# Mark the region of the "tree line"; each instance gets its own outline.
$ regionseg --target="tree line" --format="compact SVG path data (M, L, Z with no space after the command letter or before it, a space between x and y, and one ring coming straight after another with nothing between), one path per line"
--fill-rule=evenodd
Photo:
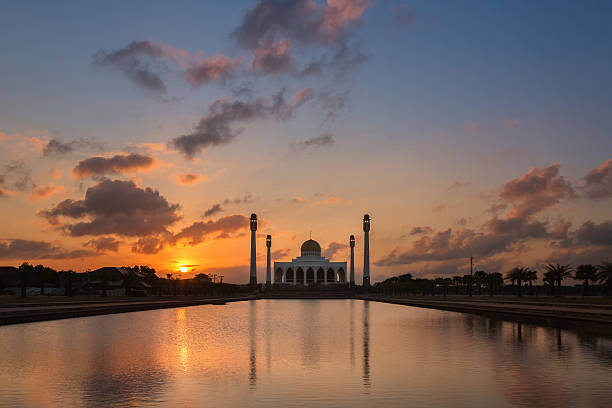
M409 273L387 279L374 285L374 291L383 294L410 294L433 295L437 293L445 296L449 294L481 295L486 293L490 296L501 294L513 294L520 297L524 294L524 289L528 289L528 293L533 296L536 292L534 283L538 281L539 275L537 270L525 267L516 267L504 274L497 272L489 272L478 270L471 274L461 276L429 278L415 278ZM553 296L562 296L562 282L570 277L582 283L581 294L585 296L600 294L612 297L612 262L603 262L599 265L581 264L575 268L568 264L551 263L544 266L541 278L546 291Z

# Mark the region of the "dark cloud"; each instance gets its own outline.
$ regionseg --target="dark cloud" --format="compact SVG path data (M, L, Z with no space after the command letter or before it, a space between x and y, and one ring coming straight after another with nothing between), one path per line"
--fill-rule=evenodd
M409 234L412 235L430 234L431 232L432 234L433 230L431 227L427 226L417 226L413 227Z
M325 132L319 136L310 138L305 140L298 143L298 146L304 149L311 148L321 147L326 148L330 147L334 145L334 141L332 133Z
M415 15L411 8L406 4L400 4L392 7L393 22L400 26L404 27L409 25L415 19Z
M70 153L80 148L93 148L99 150L103 149L101 145L91 140L82 138L66 142L64 142L58 139L51 139L43 148L43 157L58 156Z
M182 153L188 158L192 158L207 147L228 144L242 131L237 125L259 119L273 118L277 120L286 120L292 117L294 111L301 103L288 102L286 96L286 90L284 89L268 98L263 98L243 101L239 100L231 101L221 98L216 100L210 105L208 114L200 120L192 133L175 138L169 143L171 147Z
M132 245L132 252L146 254L155 254L162 250L165 246L165 240L159 237L152 236L150 237L144 237L140 238L137 242Z
M146 236L166 232L166 228L182 218L178 215L179 204L171 204L157 191L150 188L140 188L132 181L110 180L104 180L87 189L84 200L64 200L51 209L42 211L38 214L48 219L53 224L58 224L61 217L73 219L87 218L87 220L65 225L65 229L71 236L116 234L126 236Z
M108 53L103 50L98 51L93 58L94 65L99 66L111 66L122 71L132 82L141 87L156 92L166 92L166 85L152 66L143 57L153 58L152 59L164 57L165 55L164 49L161 45L152 43L151 41L134 41L125 47Z
M322 251L322 256L323 256L330 259L339 252L349 247L348 244L341 243L337 242L330 242L326 248Z
M81 178L92 176L110 174L119 174L137 171L144 171L149 169L155 165L156 161L154 157L134 153L126 155L121 154L110 157L93 157L80 161L72 171L75 176Z
M593 221L586 221L576 232L576 237L579 241L595 245L612 246L612 221L609 220L596 225Z
M320 5L310 0L260 0L255 7L246 13L241 24L233 31L232 35L243 48L254 49L263 41L267 41L278 36L286 37L302 43L324 45L341 43L345 40L349 30L359 19L368 5L370 0L333 0L324 5Z
M20 260L37 259L69 259L89 257L97 254L87 250L68 250L44 241L39 241L19 239L2 239L0 242L0 259L16 259Z
M284 41L291 41L298 45L333 48L334 52L330 56L325 52L318 58L310 62L297 75L321 75L328 67L335 69L338 75L350 70L367 59L366 55L348 46L350 34L354 26L358 24L363 13L369 4L369 0L332 0L323 5L310 0L260 0L255 7L247 11L241 23L231 34L242 48L249 50L256 55L258 50L264 50L265 55L269 54L270 44L279 44ZM275 62L272 67L282 67L288 70L291 59L288 47L284 46L282 52L273 52Z
M612 196L612 159L609 159L604 162L596 169L591 170L585 177L585 184L584 190L585 194L588 198L597 199L607 198Z
M117 252L119 248L120 241L119 241L112 237L101 237L96 239L90 240L83 244L84 246L92 248L99 252L110 251Z
M193 246L199 244L212 235L216 238L226 238L233 237L235 233L245 230L249 227L249 218L242 215L229 215L231 216L222 217L215 221L211 220L204 222L196 222L187 227L183 228L180 232L174 235L172 239L174 243L181 241L185 242L189 245Z
M221 212L224 211L223 205L224 206L238 204L253 203L253 198L251 194L246 194L245 196L232 199L229 198L220 203L216 203L211 206L203 215L203 217L208 217Z
M285 258L289 256L290 252L290 250L288 249L277 249L279 250L275 250L271 251L271 259L276 260Z

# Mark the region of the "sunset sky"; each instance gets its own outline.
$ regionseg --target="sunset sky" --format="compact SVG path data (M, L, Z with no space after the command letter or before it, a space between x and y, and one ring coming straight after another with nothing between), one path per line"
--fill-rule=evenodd
M546 262L595 263L612 259L612 3L601 1L483 1L251 0L219 1L37 2L8 0L0 4L0 264L16 266L25 261L80 271L106 266L145 264L155 267L161 276L188 265L187 277L199 272L223 274L228 282L248 283L249 242L248 216L258 214L258 279L265 282L265 234L273 235L273 260L291 260L311 233L332 260L347 260L349 234L356 235L356 279L360 283L363 256L361 219L366 212L372 216L371 250L373 282L402 273L432 277L467 273L471 254L477 269L502 273L517 265L539 268Z

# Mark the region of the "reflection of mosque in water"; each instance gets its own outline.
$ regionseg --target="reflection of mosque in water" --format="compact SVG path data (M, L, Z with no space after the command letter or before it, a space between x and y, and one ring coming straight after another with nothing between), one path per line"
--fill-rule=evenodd
M369 389L371 384L370 355L370 301L364 301L350 300L348 317L349 323L349 353L351 372L354 367L355 355L355 327L354 304L363 304L362 339L362 374L363 388ZM319 314L325 312L313 305L307 309L313 313L306 313L304 317L310 316L304 321L303 330L300 335L302 345L301 350L302 359L305 363L310 365L318 363L321 357L318 342L320 335L318 331L319 326L317 321ZM260 301L251 301L249 308L249 387L255 390L257 383L257 330L258 326L257 315L257 308ZM270 301L267 301L265 307L265 325L259 333L263 333L266 351L266 370L271 371L271 333L269 315Z

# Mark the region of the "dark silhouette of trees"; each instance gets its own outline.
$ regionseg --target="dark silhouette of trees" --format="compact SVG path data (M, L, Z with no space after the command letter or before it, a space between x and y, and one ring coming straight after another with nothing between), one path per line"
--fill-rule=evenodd
M474 273L473 279L477 289L477 294L481 296L481 290L483 285L485 285L487 281L488 275L485 271L479 270L475 272Z
M598 268L597 280L601 283L605 285L605 292L606 296L612 296L612 262L602 262L602 264L598 265L597 270Z
M525 267L524 275L524 279L529 285L529 293L532 297L533 295L533 282L538 280L536 279L538 279L537 271L526 268Z
M598 277L598 271L596 266L589 264L582 264L577 267L575 274L574 279L583 281L583 296L589 295L589 281L593 282L597 281Z
M545 268L550 277L554 279L557 284L558 290L558 296L561 296L561 283L564 278L567 278L573 276L571 275L572 269L570 264L562 265L558 263L555 264L551 263L547 265L546 264Z
M503 276L501 273L495 272L493 273L489 273L487 276L487 284L489 292L489 294L492 298L493 295L497 294L498 289L504 288L503 287Z
M21 297L26 297L27 293L27 286L29 282L30 277L32 276L34 271L34 267L30 264L26 262L23 262L19 267L20 274L21 280Z

